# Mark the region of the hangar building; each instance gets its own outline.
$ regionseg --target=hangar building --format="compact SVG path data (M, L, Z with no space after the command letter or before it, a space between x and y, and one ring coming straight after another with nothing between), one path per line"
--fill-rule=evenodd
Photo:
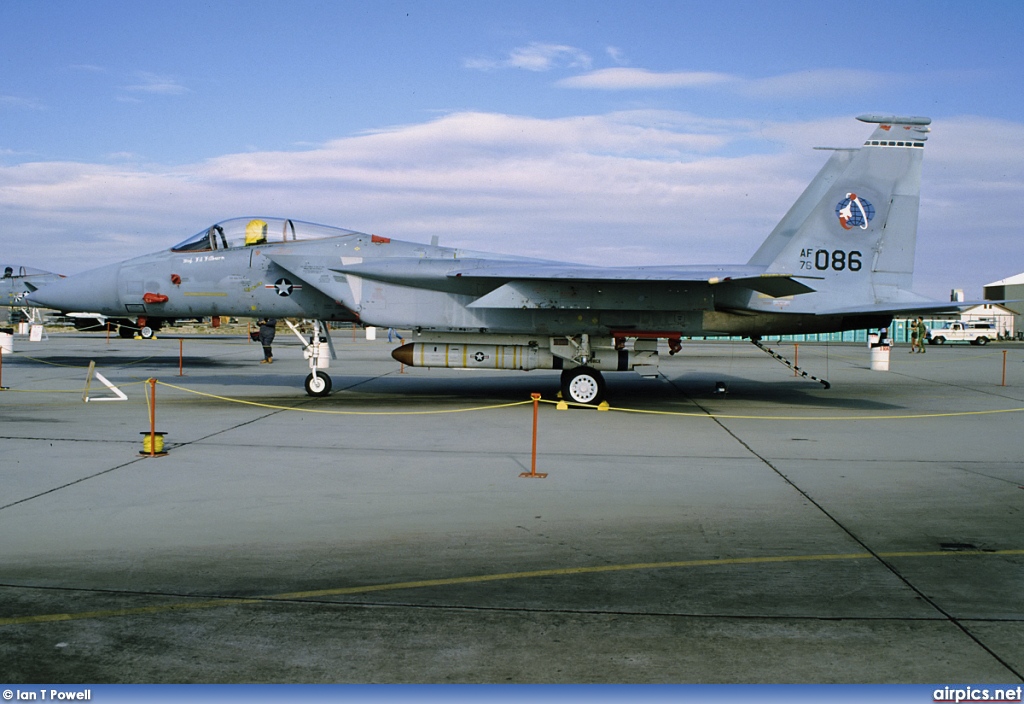
M985 300L1004 300L1008 302L1000 304L1013 313L1013 329L1019 339L1024 333L1024 289L1024 273L985 285L983 296Z

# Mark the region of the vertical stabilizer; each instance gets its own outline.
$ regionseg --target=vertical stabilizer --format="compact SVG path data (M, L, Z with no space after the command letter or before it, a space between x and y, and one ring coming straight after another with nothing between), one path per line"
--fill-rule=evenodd
M784 273L809 277L807 282L818 292L801 297L801 306L867 305L895 300L911 287L915 252L923 151L929 130L930 118L875 115L862 115L856 119L877 126L868 140L859 149L837 150L750 260L751 265L766 267L767 273Z

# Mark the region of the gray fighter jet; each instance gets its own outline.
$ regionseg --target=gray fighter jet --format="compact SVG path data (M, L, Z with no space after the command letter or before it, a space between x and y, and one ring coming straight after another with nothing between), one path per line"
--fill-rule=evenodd
M27 304L23 301L27 295L42 286L59 280L64 277L51 272L19 265L0 265L2 272L0 276L0 306L12 309L11 317L12 321L19 313L13 309L24 308Z
M29 296L32 304L64 310L94 310L115 318L135 318L137 327L151 327L176 318L216 315L314 319L313 337L304 340L311 370L304 386L311 396L330 393L324 320L414 330L414 340L392 351L395 358L410 366L507 369L562 369L562 395L577 403L597 403L605 393L602 372L631 370L650 377L658 372L658 339L667 339L671 354L680 351L683 336L745 336L755 341L765 335L815 333L887 327L894 315L954 310L955 304L929 300L910 291L917 233L922 158L931 119L863 114L858 119L875 127L863 147L833 150L826 164L745 265L600 267L470 251L410 242L292 220L246 217L217 223L169 249L72 276Z
M62 276L51 272L24 266L10 265L0 265L2 272L0 279L0 305L18 307L22 305L22 299L29 293L44 285L60 280Z

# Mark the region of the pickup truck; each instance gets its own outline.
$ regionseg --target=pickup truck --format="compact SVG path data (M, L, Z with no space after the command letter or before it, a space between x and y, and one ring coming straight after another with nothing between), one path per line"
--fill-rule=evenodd
M997 339L997 331L994 323L970 321L951 321L943 324L941 328L933 330L928 340L929 344L936 345L957 341L966 341L974 345L986 345L990 340Z

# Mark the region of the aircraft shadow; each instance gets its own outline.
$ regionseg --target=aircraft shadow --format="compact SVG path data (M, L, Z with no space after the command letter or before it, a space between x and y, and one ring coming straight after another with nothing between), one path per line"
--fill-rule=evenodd
M804 382L805 387L791 381L767 382L717 374L688 374L682 377L649 379L626 373L606 375L608 401L615 407L654 410L693 409L694 404L714 401L728 403L729 399L748 406L751 401L779 408L807 408L881 412L903 409L901 405L848 394L836 389L825 391L815 382ZM357 395L407 402L411 399L424 400L457 399L463 402L504 403L526 400L536 391L546 400L554 400L560 388L559 373L534 371L524 375L479 375L424 377L407 376L367 377L333 375L334 390L328 399L338 403ZM718 381L726 383L727 393L723 395L715 392Z
M138 356L99 354L84 356L62 355L39 355L17 355L4 358L4 365L24 366L45 364L66 367L79 367L86 368L91 361L96 362L97 367L106 368L122 367L127 368L172 367L177 371L179 364L179 355ZM188 368L228 368L240 366L237 362L219 360L206 357L191 357L187 355L182 358L183 367Z

